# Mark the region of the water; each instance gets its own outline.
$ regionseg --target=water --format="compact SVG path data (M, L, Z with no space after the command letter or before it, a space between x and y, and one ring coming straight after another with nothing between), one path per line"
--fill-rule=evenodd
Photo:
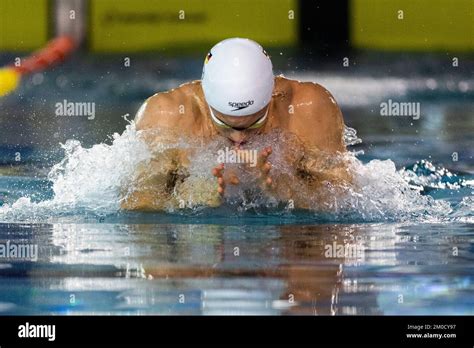
M0 272L2 279L0 308L3 314L290 314L472 314L473 302L473 246L474 232L472 226L464 223L442 224L393 223L389 224L282 224L278 219L256 222L250 217L245 220L225 221L227 225L217 222L169 218L165 223L9 224L1 224L1 239L21 238L22 242L40 245L38 260L34 262L3 262ZM365 248L353 258L326 258L327 245L343 245L346 241ZM453 256L454 246L459 248L459 256Z
M0 176L0 242L38 247L34 258L4 259L0 266L0 314L287 314L346 315L369 314L474 314L474 241L472 132L473 128L473 81L469 74L430 76L374 76L360 71L356 74L283 71L289 77L320 82L330 90L341 105L347 125L358 130L346 129L346 140L352 153L344 158L354 171L358 190L345 189L343 200L331 202L323 209L315 204L318 193L299 192L312 208L304 211L293 210L271 198L256 194L249 201L240 189L229 192L228 201L218 209L193 208L159 213L119 212L120 188L130 183L136 165L152 156L137 138L134 126L120 116L137 109L139 101L158 90L176 86L190 77L134 80L130 73L119 74L113 70L103 78L110 91L90 90L89 98L99 100L97 121L57 119L50 116L53 101L77 97L78 91L89 90L94 72L75 77L80 87L69 86L65 78L72 79L79 72L62 75L56 71L45 77L44 88L38 92L29 80L18 97L13 96L2 101L2 138ZM378 104L387 98L421 101L423 114L419 120L380 117ZM194 177L208 178L216 143L200 153L192 170ZM283 156L287 142L281 141L274 151L275 167L284 174L288 169L278 158ZM273 142L280 134L272 134L253 143L257 147ZM131 90L123 90L122 81L133 80ZM24 120L29 119L37 128L29 132ZM101 70L85 63L93 72ZM21 161L15 161L15 154L20 153ZM187 142L175 146L195 146Z

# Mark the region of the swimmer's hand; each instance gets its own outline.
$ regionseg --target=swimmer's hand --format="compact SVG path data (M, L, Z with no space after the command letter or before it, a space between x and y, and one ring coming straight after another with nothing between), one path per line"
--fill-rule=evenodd
M226 183L231 183L229 184L236 185L240 183L240 182L237 176L233 173L229 173L225 179L224 176L224 164L222 163L212 169L212 175L216 177L217 179L218 185L217 190L220 195L224 195Z
M269 174L272 166L268 159L272 152L272 147L267 147L259 153L257 161L257 168L259 172L259 177L262 184L265 188L269 188L273 186L273 181ZM238 185L240 181L236 174L232 172L227 172L224 178L224 171L225 167L223 162L212 169L212 175L216 177L218 185L217 190L220 195L224 195L226 184Z
M272 166L268 159L272 152L272 147L268 146L260 152L257 163L257 166L260 172L260 178L263 185L266 188L272 187L273 183L273 181L269 174L272 167Z

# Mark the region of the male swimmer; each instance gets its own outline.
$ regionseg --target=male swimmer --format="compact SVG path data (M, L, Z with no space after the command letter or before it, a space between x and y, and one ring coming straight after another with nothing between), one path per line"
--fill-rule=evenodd
M278 130L292 135L303 150L299 152L291 151L286 158L294 172L292 176L281 175L271 166L272 143L259 150L255 176L262 189L282 201L291 200L297 207L310 208L316 203L307 200L307 190L319 190L324 187L332 187L350 185L351 176L345 162L332 160L347 151L343 140L344 124L341 111L331 94L324 87L312 82L301 82L274 75L270 58L263 48L252 40L240 38L230 38L217 43L206 56L203 69L202 79L183 84L170 91L158 93L148 99L140 108L135 119L136 129L148 145L153 156L152 160L138 168L131 184L123 191L122 208L128 210L156 211L178 208L183 201L192 205L218 206L225 197L228 185L243 185L237 170L227 170L225 163L216 163L215 167L208 169L216 179L193 177L188 171L194 155L190 149L176 147L180 140L198 141L203 145L219 139L225 145L242 152L248 142L256 137L263 137L273 131ZM334 199L334 191L328 190L318 195L319 209Z

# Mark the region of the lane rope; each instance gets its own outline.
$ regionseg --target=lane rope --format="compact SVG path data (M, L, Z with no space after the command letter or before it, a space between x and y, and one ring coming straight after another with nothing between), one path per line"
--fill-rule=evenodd
M43 48L35 52L31 55L25 58L22 58L18 66L12 64L0 69L0 96L6 95L14 91L18 86L21 80L21 77L32 73L43 71L64 61L76 48L75 40L69 36L62 36L52 40Z

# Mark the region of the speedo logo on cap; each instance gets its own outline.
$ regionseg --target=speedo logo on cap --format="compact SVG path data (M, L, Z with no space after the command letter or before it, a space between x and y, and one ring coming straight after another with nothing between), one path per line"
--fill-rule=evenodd
M254 100L248 100L250 101L242 102L228 102L228 105L236 109L232 110L230 111L236 111L244 109L254 104Z

